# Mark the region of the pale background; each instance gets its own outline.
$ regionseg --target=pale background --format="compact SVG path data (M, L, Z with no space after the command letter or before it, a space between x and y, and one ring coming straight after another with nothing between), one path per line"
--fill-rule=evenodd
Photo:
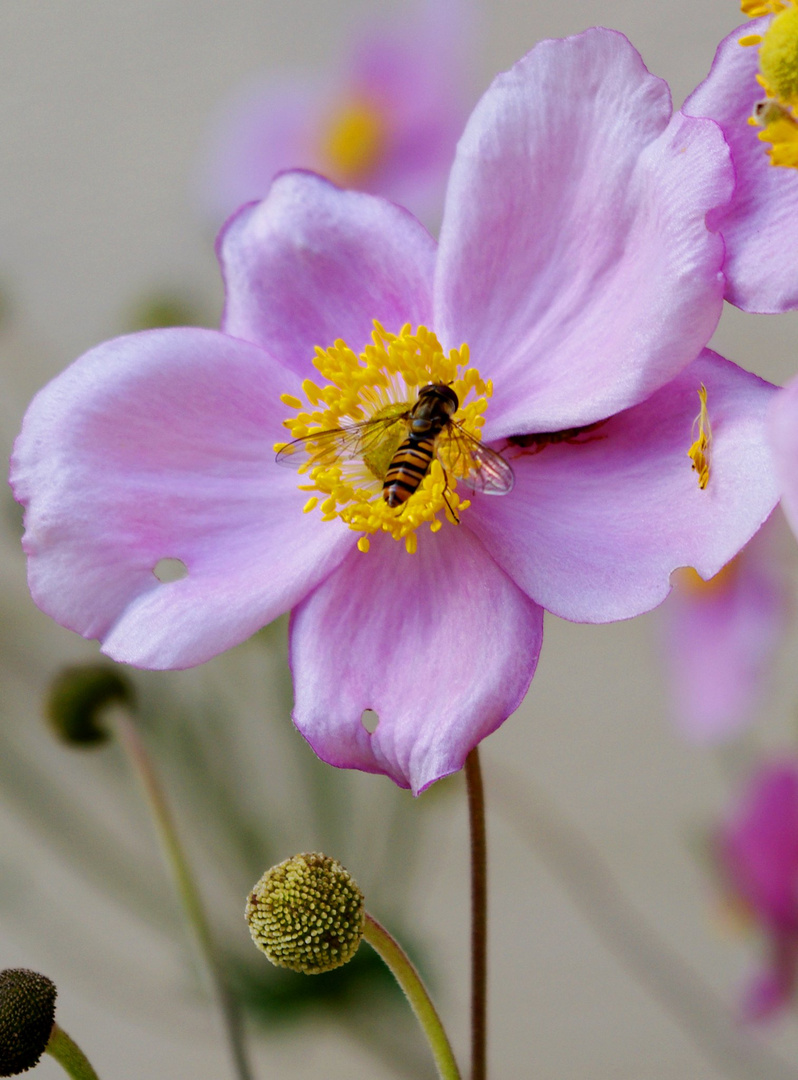
M220 291L210 240L191 207L191 181L209 115L221 96L249 74L280 65L325 65L364 12L391 5L340 0L128 0L2 0L0 6L0 280L11 307L0 340L3 432L8 444L33 390L91 345L118 332L133 300L155 286L175 288L218 311ZM725 806L740 757L685 746L667 722L656 652L656 615L602 629L549 619L539 671L525 705L484 746L490 816L493 1076L544 1079L714 1080L728 1074L717 1067L599 938L524 831L529 807L514 795L513 825L503 816L508 786L503 769L580 830L607 863L624 895L663 941L731 1005L755 947L718 933L711 874L701 855L702 838ZM155 936L74 870L55 837L36 830L0 787L0 966L24 965L46 971L60 986L59 1020L88 1051L103 1080L163 1077L203 1080L230 1075L208 1011L187 986L176 942ZM741 21L734 0L575 0L564 3L494 0L485 12L474 93L542 37L565 35L598 23L625 31L654 72L670 80L676 105L706 73L717 42ZM466 1042L467 856L463 794L458 781L421 799L409 813L421 822L423 842L411 890L420 936L433 949L441 1008L464 1061ZM25 590L23 561L9 524L3 539L0 714L34 762L93 800L93 768L37 735L40 686L65 658L97 654L34 610ZM389 1076L388 1070L330 1022L310 1039L307 1028L259 1039L259 1076ZM721 353L781 383L798 367L796 316L758 319L727 310L714 345ZM797 637L793 631L780 656L772 697L753 737L758 745L789 746L795 738ZM369 877L368 842L389 780L361 777L353 787L364 808L341 852L358 876ZM209 679L218 683L242 666L252 682L253 649L244 650L174 684L190 698ZM767 1043L792 1063L783 1073L752 1070L747 1075L798 1075L798 1027L790 1020L767 1033ZM145 874L166 894L143 814L134 810ZM314 849L316 836L298 825L288 790L284 804L293 848ZM106 783L97 777L96 813L118 817L122 834L129 828ZM59 1068L45 1061L38 1075L56 1078ZM190 841L202 859L201 830Z

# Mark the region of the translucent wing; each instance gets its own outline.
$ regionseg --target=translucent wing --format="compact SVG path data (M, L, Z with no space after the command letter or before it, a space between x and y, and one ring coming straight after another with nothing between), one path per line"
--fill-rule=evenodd
M338 461L363 457L383 439L388 429L405 419L408 409L396 415L372 419L361 422L354 422L350 425L315 432L287 443L276 455L276 463L296 470L306 463L331 465Z
M452 470L458 479L475 492L493 495L504 495L510 492L514 485L514 474L511 466L501 455L483 444L454 422L450 427L451 440L457 446L457 453L450 459Z

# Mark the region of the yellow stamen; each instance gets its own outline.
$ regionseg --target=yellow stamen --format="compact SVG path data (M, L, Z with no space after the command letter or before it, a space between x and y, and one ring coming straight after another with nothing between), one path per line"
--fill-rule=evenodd
M743 11L753 16L775 14L763 35L747 35L740 39L740 44L744 46L759 44L759 72L756 77L768 96L756 104L749 123L762 128L758 135L760 140L770 145L768 156L773 166L798 168L798 11L797 0L789 0L788 4L781 0L743 0Z
M361 536L357 542L357 546L360 551L364 553L368 552L370 548L370 542L367 536Z
M386 115L370 101L362 98L356 98L343 105L329 118L321 139L323 159L328 171L334 179L345 185L355 185L376 171L385 153L389 133Z
M460 402L452 421L478 441L492 387L469 364L468 346L464 345L445 354L435 334L422 325L415 332L406 324L397 335L388 332L375 320L372 342L358 355L341 339L328 349L317 348L314 363L322 378L322 386L307 380L303 387L311 404L297 403L297 415L284 423L292 439L306 439L299 471L304 481L299 488L316 493L305 505L307 510L320 495L323 520L341 519L362 535L357 545L361 551L369 551L368 535L382 531L405 543L408 553L417 550L416 529L425 524L435 534L446 520L456 523L471 504L457 493L457 480L473 470L473 462L463 445L446 427L437 438L436 454L416 491L400 507L389 507L382 494L383 479L399 446L407 435L406 416L418 399L419 389L434 382L449 385ZM365 421L378 422L359 428Z
M698 483L701 490L706 489L710 475L710 450L712 435L707 406L707 394L706 387L702 384L698 392L700 400L700 411L693 424L693 431L694 441L687 453L692 460L692 469L698 473ZM696 437L696 427L699 429Z
M781 12L788 7L788 3L783 2L783 0L741 0L741 8L742 12L752 18L757 18L768 14Z

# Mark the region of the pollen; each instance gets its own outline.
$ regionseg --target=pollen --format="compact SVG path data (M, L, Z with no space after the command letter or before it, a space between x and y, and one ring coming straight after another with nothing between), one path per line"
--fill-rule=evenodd
M301 490L308 493L307 512L318 507L323 520L340 519L361 536L356 546L364 553L369 550L368 536L382 532L403 543L409 554L417 549L417 529L426 526L436 534L446 521L456 525L471 503L457 492L457 481L468 475L473 465L463 440L452 435L451 430L461 430L478 441L492 387L470 366L467 344L445 353L435 334L422 325L414 330L406 324L398 334L389 333L375 320L372 339L358 355L341 339L325 350L317 346L314 364L321 377L318 383L306 379L302 388L308 402L296 405L296 415L284 422L291 439L275 446L287 463L296 451ZM460 403L452 419L452 429L446 428L438 435L434 457L415 491L400 506L390 507L383 496L383 480L408 430L407 417L418 399L420 389L432 383L450 386Z
M707 391L703 383L698 391L700 402L700 411L693 424L693 436L694 440L686 454L692 459L692 468L698 475L698 485L701 490L706 489L710 476L710 451L712 435L707 406Z
M383 111L364 98L355 98L347 102L328 117L321 138L323 158L331 175L344 185L355 185L375 172L385 155L389 132L387 119Z

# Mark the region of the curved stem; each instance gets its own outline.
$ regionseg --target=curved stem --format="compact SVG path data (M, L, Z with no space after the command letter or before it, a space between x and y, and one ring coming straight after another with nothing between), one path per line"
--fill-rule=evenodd
M157 773L138 730L135 720L125 712L120 711L116 717L119 737L144 791L185 915L192 928L222 1018L238 1080L253 1080L243 1043L241 1019L237 1005L225 981L194 877L179 839L173 818Z
M60 1063L64 1070L72 1080L99 1080L97 1074L86 1057L77 1045L55 1022L45 1051Z
M485 1080L487 1073L486 1045L487 1041L487 850L484 791L478 750L476 746L468 755L465 766L470 826L471 860L471 894L472 916L471 951L472 992L471 1005L472 1060L472 1080Z
M365 919L364 937L378 953L393 973L406 996L428 1040L441 1080L461 1080L461 1076L444 1028L420 976L402 948L386 929L366 912Z

